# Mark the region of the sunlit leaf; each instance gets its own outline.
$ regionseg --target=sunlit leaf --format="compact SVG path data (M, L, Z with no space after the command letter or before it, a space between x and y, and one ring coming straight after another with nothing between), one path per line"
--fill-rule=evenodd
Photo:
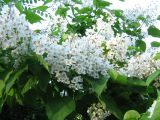
M30 10L28 10L24 11L24 12L26 16L26 18L31 24L39 22L44 19L42 18L38 15L37 14Z
M154 47L160 47L160 42L154 41L152 43L151 41L151 46Z
M140 116L140 115L137 111L133 110L130 110L126 112L124 116L123 120L139 120Z
M148 34L154 37L158 37L159 39L160 35L160 30L154 26L150 26L148 29Z
M150 84L151 83L160 75L160 71L158 69L157 71L153 73L147 78L146 83L149 87Z

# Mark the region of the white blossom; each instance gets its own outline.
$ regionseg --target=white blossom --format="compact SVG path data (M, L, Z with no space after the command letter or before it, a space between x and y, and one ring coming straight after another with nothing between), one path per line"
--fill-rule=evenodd
M106 22L102 20L102 17L97 19L96 25L94 26L93 25L93 29L95 27L95 28L97 31L97 33L105 37L106 40L108 40L114 37L114 32L111 26L112 26L114 22L114 18L113 20L112 15L108 14L110 15L108 18L109 22Z
M107 59L117 62L117 61L120 62L126 62L128 58L127 55L129 45L130 47L133 43L133 42L130 37L126 35L121 35L123 36L117 36L108 41L106 41L106 44L107 48L109 51L107 54Z
M55 77L57 78L57 82L60 82L66 85L69 85L67 86L75 91L76 90L83 90L83 78L80 76L72 77L74 78L70 80L66 73L64 72L56 72L56 76Z
M70 83L69 88L72 88L74 90L82 90L83 88L83 80L81 76L78 76L74 77L71 81L71 85Z
M56 76L54 77L57 77L57 81L68 85L69 83L70 85L70 81L66 73L64 72L56 72Z
M135 6L124 11L124 16L125 14L126 18L131 20L136 21L139 16L142 16L147 19L143 22L146 22L146 25L149 25L156 21L157 18L159 14L160 9L159 8L160 1L158 0L149 0L145 1L146 3L145 7L143 4L144 0L141 4L136 3L138 4L134 5Z
M141 54L136 54L138 55L133 56L129 59L127 64L124 68L120 69L120 72L124 74L129 77L136 77L142 79L146 78L157 70L159 70L160 68L160 60L155 60L154 58L155 54L160 50L158 49L152 49L150 50L149 50Z
M31 29L30 31L28 20L27 22L24 14L21 15L16 12L16 9L14 5L9 5L11 6L5 5L2 7L2 11L0 13L0 48L4 50L11 48L11 54L14 59L15 59L14 64L14 68L17 68L20 64L20 62L23 62L23 59L21 59L21 55L22 56L27 54L29 50L29 46L32 33Z
M160 77L159 77L153 82L153 86L157 88L160 88Z
M0 47L5 50L5 49L10 48L14 48L18 46L18 45L22 43L23 44L27 44L29 41L29 37L31 37L31 32L29 28L28 23L26 20L24 15L22 14L23 15L18 15L15 11L15 10L14 6L8 7L10 6L5 5L2 9L0 17L1 18L0 21L0 39L1 39L0 43Z
M142 53L144 54L134 56L130 59L129 59L126 69L124 70L126 75L129 77L137 77L143 79L141 78L145 78L147 77L151 74L156 71L156 70L153 64L154 63L153 59L152 59L150 54L148 53Z
M88 108L87 112L90 117L91 120L103 120L107 117L111 115L111 113L105 109L101 103L96 103L98 104L93 103L95 104L92 104L92 106Z
M58 83L59 82L70 85L69 86L69 87L75 90L83 89L83 80L81 76L83 75L87 75L96 79L98 79L100 74L108 77L109 79L109 76L107 72L108 69L112 68L112 67L109 62L105 57L103 54L103 48L101 47L103 42L105 41L105 37L102 35L98 33L93 29L87 29L86 36L80 37L77 35L68 35L67 39L61 44L58 44L56 37L49 37L44 35L35 37L32 41L32 47L34 51L38 54L42 55L47 52L47 56L44 58L48 63L51 69L50 69L52 74L56 73ZM69 70L72 70L76 72L79 76L76 77L71 80L67 77L67 73L71 71ZM75 79L76 80L82 81L74 83ZM64 79L61 78L65 77L64 78Z
M103 49L101 48L102 40L96 35L89 35L91 36L79 37L73 37L72 35L71 39L66 40L62 45L54 44L53 44L49 47L48 54L46 61L50 64L51 68L51 73L53 73L56 71L63 71L67 72L70 70L68 69L74 70L80 75L85 75L87 74L92 77L97 78L99 77L99 73L101 73L103 75L107 75L107 69L109 69L111 67L108 62L103 55Z

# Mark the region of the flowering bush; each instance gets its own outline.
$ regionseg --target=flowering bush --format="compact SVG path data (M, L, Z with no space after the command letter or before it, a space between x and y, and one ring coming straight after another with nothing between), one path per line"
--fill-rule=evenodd
M143 9L142 14L137 12L139 8L132 10L126 11L110 9L111 2L100 0L70 0L66 1L38 0L29 0L19 1L5 0L0 2L1 6L0 13L0 109L2 110L4 105L13 106L13 105L32 106L40 106L44 109L49 120L89 120L87 119L96 120L158 120L160 117L160 93L159 89L160 85L160 43L155 41L151 43L151 47L146 46L145 38L149 35L156 37L160 37L160 30L154 26L154 22L160 18L156 14L153 8L154 3L149 10L153 14L147 14ZM43 21L47 21L46 28L33 30L30 26ZM141 28L145 26L147 32Z

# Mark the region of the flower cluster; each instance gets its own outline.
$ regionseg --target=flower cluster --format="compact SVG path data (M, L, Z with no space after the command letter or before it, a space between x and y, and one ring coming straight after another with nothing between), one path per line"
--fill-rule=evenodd
M111 26L113 25L114 21L113 17L111 16L113 15L108 14L110 15L108 19L108 22L103 21L103 18L102 17L97 19L97 21L95 25L94 24L93 29L97 30L98 35L105 36L103 37L107 40L109 40L114 37L114 31L113 31ZM95 32L94 30L93 33Z
M160 88L160 77L159 77L154 81L153 86L157 88Z
M115 60L112 62L118 62L116 61L121 62L126 62L128 58L127 55L129 45L130 47L133 43L133 42L130 37L127 36L127 35L123 35L121 36L117 36L114 38L106 42L107 49L110 51L107 53L107 58L110 60Z
M143 3L142 4L138 4L134 5L134 8L131 8L124 11L124 14L127 19L135 21L137 20L137 18L141 17L148 18L144 20L147 20L143 22L147 23L145 24L147 25L151 24L156 21L157 18L160 10L159 8L159 4L160 4L159 0L149 0L144 2L148 3L146 4L148 5L144 6Z
M54 44L51 45L48 51L48 55L46 59L46 61L50 64L52 73L59 71L69 72L69 70L73 70L80 75L88 75L95 78L99 78L99 73L101 73L103 75L107 75L107 69L109 69L111 67L108 61L105 60L103 56L103 51L100 43L96 36L92 36L92 38L88 36L86 37L72 37L72 38L65 41L62 45Z
M49 21L48 28L42 30L41 29L39 33L35 31L33 32L30 30L29 25L25 18L25 15L21 15L16 12L16 9L13 5L9 6L5 5L2 9L0 13L0 50L10 50L11 55L11 59L14 59L14 68L15 68L25 61L28 53L33 53L42 57L44 61L40 61L40 63L44 65L44 69L47 68L48 77L51 77L47 87L51 85L55 85L56 92L56 96L58 91L61 97L70 96L72 92L69 91L72 90L75 97L78 97L73 92L88 92L90 89L96 93L103 95L102 92L105 87L107 81L99 84L95 87L95 91L93 87L94 86L97 85L95 81L93 85L87 78L91 78L98 81L102 76L111 80L108 72L110 69L117 70L121 74L123 74L128 77L135 77L140 79L144 79L146 78L156 71L160 69L160 64L159 55L156 60L156 55L159 54L160 48L151 49L144 52L138 52L139 48L135 47L136 39L125 34L118 35L113 33L115 32L112 29L114 22L114 18L106 9L104 10L109 16L105 23L104 16L100 16L93 18L96 13L92 12L91 19L97 19L93 21L96 21L95 25L83 28L85 29L85 34L71 33L73 31L67 30L69 29L68 25L74 23L73 16L68 16L72 19L70 19L56 15L56 11L58 7L62 6L66 7L63 2L68 2L70 5L75 4L70 0L64 0L66 1L57 2L50 8L48 8L52 11L47 11L50 16ZM87 112L91 120L102 120L111 115L110 111L109 111L100 103L94 103L88 108ZM97 8L93 5L93 1L82 0L84 4L77 5L77 9L92 5L93 10ZM34 72L30 70L31 68L29 64L29 70L25 71L28 76L23 78L33 77L33 78L43 71L43 69L39 69L38 73L34 74ZM133 16L136 18L143 14L146 18L155 19L155 15L148 16L145 10L140 13ZM148 111L151 117L153 113L153 109L155 108L156 100ZM160 78L157 78L156 82L152 85L156 87L156 88L160 87ZM128 50L129 46L135 50L132 51ZM80 119L84 116L78 115L76 116ZM34 65L35 69L41 65ZM118 75L113 73L118 80ZM102 91L98 88L102 85ZM22 75L18 73L17 78ZM86 91L85 90L86 87L90 87ZM130 11L127 12L132 16ZM129 19L130 16L125 15ZM153 11L151 7L151 14ZM117 80L115 80L115 82L120 82ZM57 86L60 89L56 89ZM71 88L69 90L65 88ZM29 7L31 7L29 2ZM132 54L133 51L136 52ZM42 63L46 63L45 65ZM48 65L46 68L46 64ZM26 84L28 85L28 81ZM90 86L86 85L90 84Z
M157 70L159 70L160 68L160 60L155 60L154 57L158 50L153 50L152 53L149 49L149 51L147 51L141 54L137 54L137 55L131 57L128 61L127 65L119 71L121 71L121 73L122 73L129 77L136 77L142 79L146 78Z
M2 8L2 10L0 14L0 40L1 38L0 44L0 48L4 49L4 50L8 48L15 48L19 45L23 44L23 50L25 46L27 43L28 45L29 39L31 36L31 32L29 28L28 22L26 20L24 15L18 15L16 12L15 8L11 6L12 7L10 7L6 5Z
M154 62L148 54L145 53L141 55L134 56L128 61L128 65L125 71L127 72L128 77L133 77L144 78L153 73L156 69L155 69L153 64Z
M66 85L69 85L67 86L75 91L76 90L82 90L83 88L83 78L80 76L73 77L73 78L71 81L65 72L60 72L62 73L58 72L56 74L57 82L60 82Z
M60 44L59 45L58 39L60 39L56 36L49 36L46 34L37 34L32 38L31 45L32 50L37 54L42 55L47 52L47 57L46 55L45 59L48 63L51 69L51 73L54 74L56 73L57 81L63 83L67 85L71 88L75 90L78 90L83 88L82 84L83 80L80 76L87 75L96 79L98 79L100 75L104 75L109 77L107 71L108 69L112 68L109 61L106 58L103 54L102 42L103 43L107 39L111 39L113 36L113 31L111 30L111 26L100 19L99 19L97 23L93 28L94 29L87 29L86 32L86 36L73 35L73 34L67 36L65 41ZM70 70L74 71L77 73L79 77L73 78L71 81L70 79L67 75L67 73L71 71ZM103 28L101 27L103 24Z
M45 59L49 64L51 69L52 74L58 73L63 75L57 75L57 81L68 85L75 90L83 88L81 83L84 80L79 78L81 77L73 78L73 84L66 74L71 70L75 71L79 75L77 76L87 75L96 79L98 79L100 75L104 75L109 77L107 71L109 69L113 67L110 64L110 60L113 65L117 62L125 62L127 63L124 68L120 69L120 72L124 74L129 77L137 77L141 79L147 77L155 71L160 68L160 62L153 59L154 55L150 53L152 52L147 52L128 58L127 54L128 50L128 46L133 45L134 41L128 36L123 34L119 36L114 37L114 33L111 27L114 20L112 19L107 23L102 20L102 18L97 19L97 23L90 29L86 29L86 36L72 35L68 35L66 40L62 44L58 44L59 37L55 36L50 37L49 35L44 32L44 34L33 34L29 28L28 23L25 19L25 15L18 15L15 11L15 7L9 8L8 6L4 6L1 12L0 18L2 18L0 21L1 24L0 35L1 40L0 45L1 49L13 48L12 55L16 58L15 63L15 67L22 60L17 56L27 54L29 46L29 44L31 48L36 54L43 55L44 53L48 53ZM104 56L104 53L102 45L105 41L108 51ZM55 17L56 21L55 24L59 24L59 17Z
M4 50L9 49L7 48L11 49L11 54L14 59L14 68L17 68L20 64L21 61L22 63L22 58L21 60L20 56L25 55L28 53L30 41L32 35L32 31L30 30L28 21L26 21L25 16L26 15L19 15L17 11L16 12L16 8L12 5L10 6L6 5L4 6L3 6L2 10L0 13L0 48Z
M111 115L111 113L109 111L105 110L102 104L100 103L96 103L98 104L92 104L92 106L88 108L87 112L89 115L91 120L103 120L107 117Z

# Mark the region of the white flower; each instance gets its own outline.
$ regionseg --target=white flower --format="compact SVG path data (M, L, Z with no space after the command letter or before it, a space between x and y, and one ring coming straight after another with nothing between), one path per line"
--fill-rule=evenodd
M98 32L98 34L100 34L104 36L106 36L104 37L108 40L112 38L113 36L114 38L114 31L113 31L111 26L112 26L114 22L113 18L111 18L111 19L108 23L103 21L102 18L99 18L97 19L96 28ZM111 15L108 17L113 17Z
M1 25L0 23L0 39L1 39L0 43L0 47L5 50L5 49L10 48L14 48L19 47L20 44L26 44L26 48L29 41L29 37L31 37L31 32L29 28L28 23L25 19L25 16L23 15L18 15L15 11L15 7L13 6L12 5L10 9L9 6L5 5L2 9L0 17L1 18L0 21Z
M81 76L77 76L75 77L71 80L71 84L68 86L74 90L82 90L83 88L83 80Z
M124 11L124 15L127 16L125 17L131 20L136 21L139 16L145 16L143 17L147 18L145 22L146 22L146 25L149 25L156 21L157 18L159 14L160 9L159 8L160 1L158 0L149 0L145 1L146 3L145 7L143 2L140 4L138 4L134 5L134 8L131 8Z
M66 73L64 72L56 72L57 81L68 85L69 83L70 85L70 81Z
M74 77L71 81L65 72L56 72L56 76L55 76L57 79L57 81L62 83L66 85L69 85L67 86L75 91L76 90L82 90L83 88L83 80L81 76L78 76Z
M81 37L74 37L73 35L72 39L69 39L62 43L64 44L60 45L59 45L56 43L51 44L48 48L48 52L47 50L48 55L46 59L46 61L50 64L51 68L51 72L53 73L57 71L64 71L66 72L70 70L68 69L75 70L79 75L82 74L84 75L87 74L92 77L97 78L99 77L99 73L104 74L102 75L107 75L107 69L111 68L110 67L109 63L105 58L103 55L103 50L101 47L102 41L98 36L90 35L91 36Z
M109 111L105 110L101 103L96 103L98 104L92 104L92 106L88 108L87 112L90 117L91 120L103 120L107 117L111 115L111 113Z
M157 88L160 88L160 77L159 77L153 82L153 86Z
M141 79L148 77L149 75L156 71L156 70L153 63L154 63L153 59L152 59L150 54L148 53L142 53L144 54L134 56L130 59L129 60L126 68L125 71L127 76L128 74L128 77L137 77Z
M131 57L128 61L128 62L125 67L119 70L122 74L124 74L129 77L136 77L142 79L146 78L157 70L159 70L160 68L160 60L155 60L154 58L155 54L160 50L158 49L150 49L145 52L141 54L137 54L137 55Z
M30 43L30 40L32 35L32 31L30 30L28 21L26 21L25 16L26 15L21 15L16 12L16 9L14 5L13 5L9 7L8 5L4 5L2 8L2 10L0 13L0 48L4 50L5 50L9 48L13 49L11 51L11 53L12 57L15 59L14 63L14 67L17 68L23 60L21 58L22 55L24 55L28 54L29 47Z
M112 60L114 62L118 62L116 61L121 62L126 62L128 58L127 56L128 48L129 46L133 44L133 43L130 37L126 35L123 34L122 36L115 36L117 37L110 39L112 40L106 41L107 50L108 48L109 50L109 52L107 54L107 59Z

